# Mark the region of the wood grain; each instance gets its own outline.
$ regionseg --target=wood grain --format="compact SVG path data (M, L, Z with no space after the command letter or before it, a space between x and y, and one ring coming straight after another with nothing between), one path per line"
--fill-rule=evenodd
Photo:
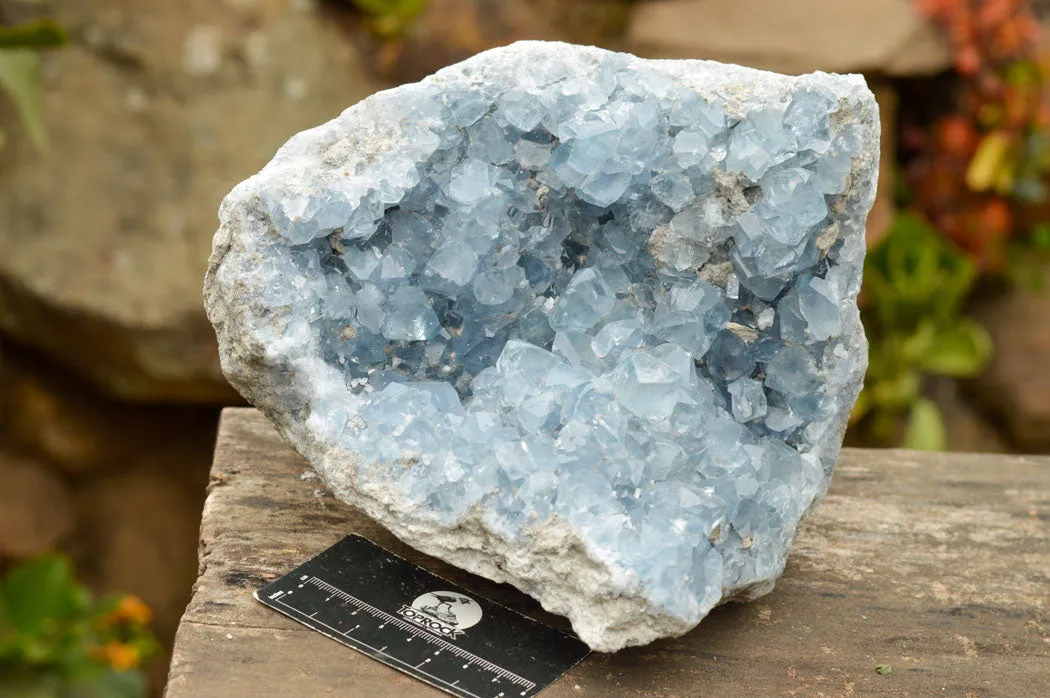
M845 450L827 498L803 526L785 573L772 594L750 604L722 606L689 635L609 655L594 654L544 693L545 697L802 695L987 696L1050 695L1050 458ZM273 696L439 696L440 692L309 630L255 602L250 593L353 531L491 598L560 627L567 626L517 590L470 575L409 549L377 524L328 495L307 464L284 443L261 415L250 409L227 409L223 414L201 533L200 576L177 635L166 695L170 698ZM893 667L889 675L876 674L877 664Z

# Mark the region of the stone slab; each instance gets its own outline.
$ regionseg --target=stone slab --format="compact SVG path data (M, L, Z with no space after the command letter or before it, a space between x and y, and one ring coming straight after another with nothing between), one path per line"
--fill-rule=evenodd
M369 77L355 48L316 2L187 0L173 3L144 3L140 0L57 0L45 3L14 3L4 21L51 16L70 31L71 45L44 57L40 82L50 146L37 150L3 105L7 138L0 181L0 331L74 369L107 393L131 401L230 403L238 398L221 375L214 335L204 315L200 293L220 198L233 184L262 166L289 134L329 118L383 85Z
M544 694L556 697L727 695L1031 695L1050 681L1050 458L844 449L827 499L803 524L786 571L773 593L755 603L723 605L688 635L610 654L593 654ZM272 695L439 696L440 692L302 627L251 599L252 591L354 531L400 555L534 617L567 627L563 620L544 613L533 600L511 588L470 575L407 548L379 526L326 493L307 463L284 443L260 413L238 407L224 411L202 526L199 579L177 635L166 696L172 698L218 695L234 698L256 696L261 685ZM876 665L890 665L890 675L876 674Z
M801 73L817 70L832 72L869 72L895 76L937 73L951 66L950 48L936 28L921 18L912 0L759 0L732 3L720 0L652 0L636 5L629 27L627 45L636 54L656 58L699 58L729 62L786 73Z

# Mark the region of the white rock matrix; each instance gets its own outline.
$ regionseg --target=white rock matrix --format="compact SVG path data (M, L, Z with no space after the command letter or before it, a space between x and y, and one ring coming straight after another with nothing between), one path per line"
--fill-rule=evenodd
M336 496L368 513L416 548L488 578L513 584L571 621L582 640L604 652L685 633L721 602L765 595L782 571L800 520L825 492L868 359L856 305L865 248L865 221L875 193L879 148L878 107L861 77L821 74L790 77L704 61L651 61L595 48L525 41L486 52L416 83L373 95L327 123L294 136L262 171L239 185L224 200L204 293L227 377L315 467Z

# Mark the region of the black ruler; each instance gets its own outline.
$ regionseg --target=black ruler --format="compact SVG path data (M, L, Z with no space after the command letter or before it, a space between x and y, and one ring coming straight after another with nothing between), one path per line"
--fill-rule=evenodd
M521 615L431 573L357 535L350 535L283 577L255 592L255 599L330 638L449 693L464 698L491 698L532 697L565 673L590 652L580 640Z

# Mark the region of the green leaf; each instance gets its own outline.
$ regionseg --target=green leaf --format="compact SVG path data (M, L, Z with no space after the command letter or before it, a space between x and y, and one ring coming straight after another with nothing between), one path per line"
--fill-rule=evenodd
M56 48L68 43L68 35L64 28L53 20L49 19L40 19L12 27L0 26L0 49L30 48L39 50Z
M147 695L147 686L144 675L139 671L122 671L107 670L86 680L71 683L64 694L65 698L142 698Z
M85 602L83 594L75 582L69 562L65 558L57 556L46 556L23 564L11 571L0 588L7 621L23 636L37 635L54 622L67 619L83 609Z
M920 375L913 370L903 370L893 377L881 380L871 387L871 398L875 406L880 409L897 410L902 410L915 401L920 393L921 385Z
M39 60L36 54L31 51L22 49L0 49L0 87L12 100L19 114L22 123L31 141L39 148L46 148L47 140L44 119L42 98L38 88L38 76Z
M920 216L913 214L899 215L887 235L868 257L865 266L865 298L879 324L876 334L894 332L902 334L911 334L920 323L931 321L937 323L950 322L968 293L976 276L976 268L973 262L947 241Z
M922 322L913 334L900 340L898 358L909 367L921 362L922 357L929 351L930 345L934 342L937 335L937 329L929 322Z
M962 378L975 376L982 370L992 353L992 340L986 330L974 320L967 318L959 318L955 325L936 334L920 358L920 367L930 373Z
M858 396L853 409L849 418L849 423L854 424L860 422L868 413L872 406L872 402L870 396L870 391L864 388Z
M880 675L888 675L892 673L892 667L889 665L877 665L875 668L875 672Z
M21 698L63 698L63 693L62 681L58 675L48 672L37 672L23 673L13 670L12 675L0 676L0 696L17 696Z
M913 404L908 420L902 445L905 448L927 451L943 451L946 446L946 437L944 424L940 410L930 399L922 398Z
M422 11L428 0L351 0L359 9L369 14L379 17L394 17L404 20L410 19Z
M1050 249L1050 223L1042 222L1033 226L1031 233L1031 241L1034 247L1044 250Z
M350 0L350 2L362 11L374 15L381 15L390 14L394 3L389 0Z

